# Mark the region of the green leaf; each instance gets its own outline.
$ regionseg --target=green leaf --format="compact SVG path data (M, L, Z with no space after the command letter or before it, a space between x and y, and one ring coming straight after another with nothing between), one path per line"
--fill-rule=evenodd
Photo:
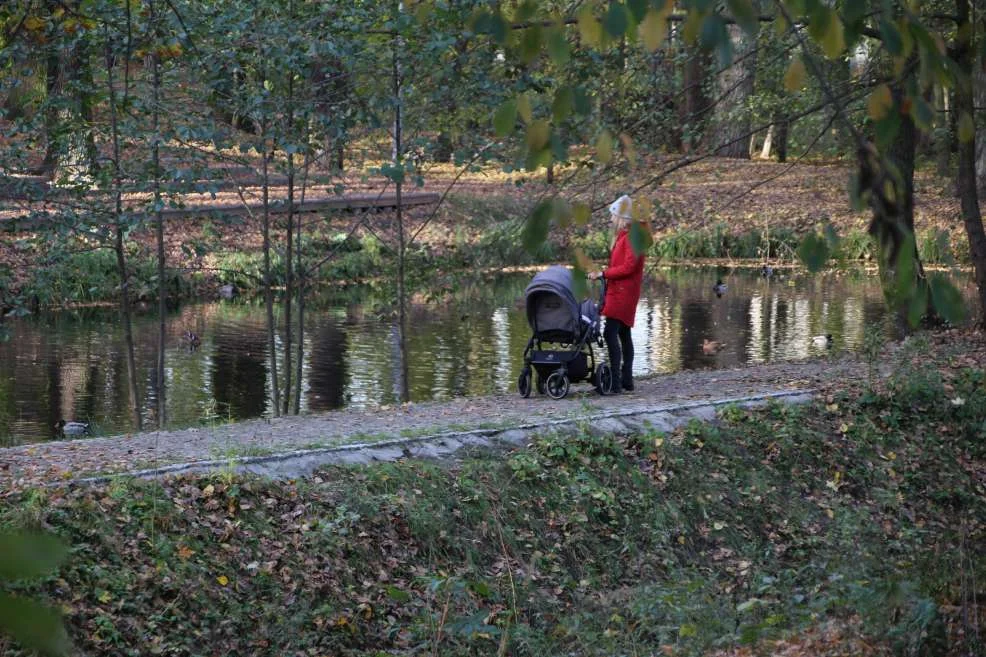
M539 119L532 122L528 127L526 135L527 144L530 152L534 152L539 151L545 147L550 139L551 127L548 121L544 119Z
M639 31L646 49L650 52L655 52L660 46L666 37L667 31L667 25L666 20L663 14L657 10L651 9L646 14L639 27Z
M784 76L784 85L785 89L793 93L801 90L804 85L804 81L806 73L805 66L801 56L793 58Z
M867 110L868 114L874 121L878 121L884 118L893 106L893 97L889 86L885 83L876 87L867 100Z
M411 599L411 595L407 592L394 586L387 586L386 592L389 598L400 603L408 603Z
M738 25L751 36L756 36L759 29L758 17L750 0L727 0L728 6Z
M571 114L574 108L574 92L570 86L564 86L557 90L554 99L552 106L552 114L556 122L561 122Z
M975 126L971 115L967 112L963 112L958 119L958 138L961 143L966 143L972 140L975 135Z
M0 592L0 633L7 634L24 647L54 656L67 654L70 648L69 639L59 616L55 611L32 600L13 597Z
M547 47L549 55L554 63L558 66L563 66L569 62L571 58L569 45L563 29L553 29L549 34L547 38Z
M510 30L510 26L500 12L496 12L491 18L490 25L490 34L497 43L501 45L505 44Z
M639 24L648 11L650 3L646 0L627 0L627 6L634 21Z
M530 64L540 54L542 43L542 31L540 25L534 25L524 30L521 38L520 51L521 61L525 64Z
M574 109L576 113L583 116L592 112L592 102L588 93L584 87L579 86L574 89Z
M524 122L529 124L532 120L532 105L529 96L526 94L520 94L517 98L517 113Z
M611 2L608 10L603 20L603 23L607 33L614 38L617 39L626 34L629 24L629 22L626 8L620 2Z
M894 265L894 273L896 286L895 292L898 303L910 297L913 293L917 279L916 275L917 265L915 251L915 240L913 232L905 237L899 249L897 261Z
M845 35L843 26L841 20L836 12L830 10L828 13L829 17L826 29L823 36L821 43L823 51L829 59L835 59L842 55L845 49Z
M493 118L493 123L496 136L501 138L506 136L512 132L515 126L518 112L516 100L512 99L503 103L496 111Z
M732 62L732 42L724 19L719 14L709 14L703 22L699 42L704 49L716 51L720 67L726 67Z
M917 128L925 133L931 130L934 117L934 113L932 107L919 95L911 96L910 114Z
M576 14L581 40L590 47L598 48L602 42L602 26L598 20L594 15L591 3L586 3L582 7Z
M928 305L928 288L923 285L918 286L908 303L907 312L907 321L910 327L916 327L927 313Z
M810 272L815 273L822 269L829 258L829 248L825 240L818 236L817 233L809 233L799 246L797 250L797 254L799 258Z
M595 144L596 160L602 164L607 164L612 160L613 152L613 138L611 134L608 130L603 130L597 139Z
M540 247L547 237L549 226L552 216L553 205L550 200L546 200L539 203L528 218L523 229L521 237L522 243L525 249L532 254Z
M42 534L6 534L0 534L0 580L12 581L37 578L55 570L64 559L67 553L64 545L54 536Z
M884 151L892 144L899 131L901 120L898 112L892 111L887 114L884 118L875 123L876 141L880 149Z
M938 314L953 325L958 325L966 319L966 308L961 293L943 274L937 273L930 277L929 281L933 305Z
M586 204L582 202L575 202L572 207L573 220L577 226L583 227L588 224L591 217L591 208Z
M653 243L653 239L648 228L639 221L633 221L630 225L628 236L634 254L639 256L646 253Z
M879 30L884 46L890 55L899 56L904 53L904 44L901 34L895 25L891 22L883 18L879 22Z

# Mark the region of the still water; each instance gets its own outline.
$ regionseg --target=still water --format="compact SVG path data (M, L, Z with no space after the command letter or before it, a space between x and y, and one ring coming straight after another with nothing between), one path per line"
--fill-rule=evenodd
M832 333L834 350L858 349L868 328L879 325L885 311L876 277L837 271L815 276L786 272L778 278L764 279L757 270L685 269L656 271L648 275L632 333L637 353L633 369L640 375L803 358L825 352L811 337ZM0 345L0 446L54 439L54 425L61 419L91 422L97 436L130 431L123 338L115 310L107 308L64 311L7 321L11 339ZM450 301L414 305L409 338L412 399L419 401L513 391L530 331L523 311L523 291L530 274L505 276L461 285ZM272 411L263 304L230 301L182 306L167 318L167 418L174 428L262 416ZM393 322L368 301L362 304L324 298L306 316L302 411L317 412L344 407L371 407L393 403L398 397L399 354ZM150 310L135 320L136 348L144 416L149 425L155 425L157 316ZM201 345L192 351L184 340L186 329L200 336ZM722 349L712 355L702 348L705 339L723 343ZM718 276L729 286L721 298L712 290Z

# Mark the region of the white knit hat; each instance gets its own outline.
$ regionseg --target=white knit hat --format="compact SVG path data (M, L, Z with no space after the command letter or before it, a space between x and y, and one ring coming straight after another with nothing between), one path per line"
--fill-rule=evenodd
M631 197L627 195L623 195L611 204L609 208L611 214L623 219L630 220L632 219L632 212L633 202Z

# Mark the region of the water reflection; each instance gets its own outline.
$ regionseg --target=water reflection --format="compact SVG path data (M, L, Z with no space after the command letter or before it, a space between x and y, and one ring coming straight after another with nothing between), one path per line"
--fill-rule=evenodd
M811 336L832 333L835 349L857 349L868 327L878 325L885 312L876 278L838 273L764 280L756 272L686 269L657 272L647 279L633 332L637 355L633 368L638 375L693 369L719 368L820 355L825 349L814 344ZM8 322L13 339L0 346L0 445L51 439L58 419L92 421L99 434L129 431L123 337L113 309L62 312ZM519 300L530 277L519 274L462 288L455 302L414 306L410 318L411 392L416 401L513 391L530 331ZM271 412L269 359L263 305L224 302L183 307L167 319L167 422L174 427L262 416ZM361 305L327 299L307 314L302 384L302 411L324 411L346 406L365 407L394 403L399 397L400 356L392 317L376 315L371 302ZM135 321L135 344L145 417L149 426L156 424L156 318L150 312ZM202 345L192 352L181 338L188 329L201 336ZM711 286L720 275L728 283L728 294L718 299ZM714 355L702 351L705 339L720 342L724 347ZM283 352L277 343L278 374L283 378Z

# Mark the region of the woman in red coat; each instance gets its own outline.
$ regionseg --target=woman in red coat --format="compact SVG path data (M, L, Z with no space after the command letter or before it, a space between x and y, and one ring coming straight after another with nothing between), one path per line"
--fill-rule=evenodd
M613 378L612 393L618 393L622 390L633 391L632 367L634 354L631 332L641 291L644 265L644 254L635 254L629 240L628 231L632 216L632 199L624 194L610 206L611 218L616 237L610 255L609 266L603 271L590 274L591 279L604 278L606 282L606 294L602 313L606 318L604 336L608 349Z

